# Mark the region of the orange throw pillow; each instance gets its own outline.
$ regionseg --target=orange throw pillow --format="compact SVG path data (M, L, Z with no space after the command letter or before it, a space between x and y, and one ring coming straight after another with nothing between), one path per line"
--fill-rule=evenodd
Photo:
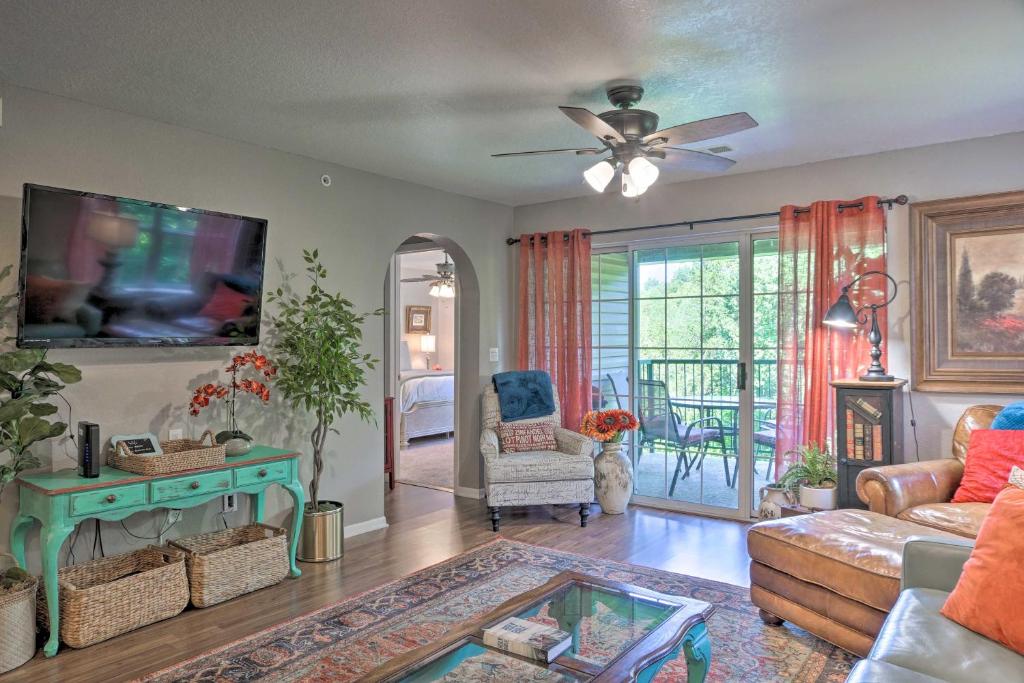
M1024 592L1024 573L1021 569L1021 559L1024 554L1024 490L1009 485L996 498L981 527L974 547L956 586L940 611L943 615L967 628L1004 645L1024 656L1024 621L1020 613L1020 600Z
M959 486L952 500L953 503L970 502L991 503L1006 484L1013 465L1024 467L1024 430L974 430L970 435L964 473Z

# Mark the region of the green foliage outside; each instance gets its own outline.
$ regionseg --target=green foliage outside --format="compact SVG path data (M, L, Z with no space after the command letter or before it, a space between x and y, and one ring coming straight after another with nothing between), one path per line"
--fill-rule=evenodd
M31 453L30 448L33 444L65 434L67 426L64 422L50 420L59 410L49 401L59 396L65 385L81 381L81 372L72 365L48 361L46 349L10 349L0 352L0 454L8 454L8 461L0 465L0 496L7 484L14 480L22 471L41 466L38 458ZM8 322L17 304L17 294L9 293L0 296L0 321ZM0 283L9 277L12 268L9 264L0 271ZM12 338L8 336L2 340L9 347Z
M311 413L317 421L310 435L313 454L314 472L309 486L310 498L306 511L320 511L319 486L324 467L324 449L328 432L340 433L333 426L339 419L351 412L366 422L375 422L373 408L360 394L366 383L366 371L374 368L379 360L362 351L362 326L370 315L380 315L380 310L370 313L355 313L353 303L340 294L326 291L321 284L328 272L319 260L318 250L303 250L309 289L301 295L291 290L290 281L293 276L286 276L285 285L268 294L268 302L278 308L272 316L271 361L279 369L275 386L295 409Z

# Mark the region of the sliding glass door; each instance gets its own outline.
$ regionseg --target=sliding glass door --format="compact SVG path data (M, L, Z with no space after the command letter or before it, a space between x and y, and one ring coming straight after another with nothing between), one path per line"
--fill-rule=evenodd
M655 246L640 246L594 256L594 358L595 404L605 407L630 406L642 425L631 441L636 500L726 516L747 517L753 507L754 493L770 476L766 455L768 432L774 418L774 323L770 272L765 271L773 248L777 264L777 244L771 239L748 232L717 239L689 240Z

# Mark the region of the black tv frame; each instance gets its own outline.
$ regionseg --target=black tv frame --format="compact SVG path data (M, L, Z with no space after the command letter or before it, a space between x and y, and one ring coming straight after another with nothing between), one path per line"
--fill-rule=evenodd
M20 265L18 289L18 307L16 344L18 348L76 348L155 347L230 346L254 346L259 344L262 319L262 305L264 284L261 276L256 300L257 312L257 331L255 336L226 338L218 337L153 337L123 338L119 337L85 338L25 339L23 335L26 302L28 217L30 213L30 191L35 190L62 193L81 197L117 201L125 201L151 207L182 211L182 207L126 197L109 195L29 183L23 183ZM260 257L263 267L262 275L265 277L266 252L268 223L266 219L188 207L187 212L250 221L261 226L263 235Z

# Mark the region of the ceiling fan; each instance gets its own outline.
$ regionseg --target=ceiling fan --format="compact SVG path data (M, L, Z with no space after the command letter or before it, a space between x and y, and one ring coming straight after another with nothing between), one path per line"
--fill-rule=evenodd
M596 192L603 192L613 178L618 167L622 166L622 194L627 197L636 197L644 193L657 179L660 169L648 159L665 160L683 169L711 172L725 171L735 163L732 159L705 152L681 148L674 146L716 138L758 126L757 122L747 113L735 113L696 121L658 130L659 117L654 112L633 108L642 98L645 89L636 84L619 84L606 89L608 99L617 108L597 115L584 108L564 106L558 107L566 116L598 138L603 147L556 149L494 154L498 158L571 152L580 155L612 154L583 172L585 180Z
M401 282L411 283L416 282L430 282L429 295L439 298L455 298L455 281L454 264L450 262L447 252L444 253L445 258L444 262L436 264L437 274L435 275L427 274L420 276L401 279Z

